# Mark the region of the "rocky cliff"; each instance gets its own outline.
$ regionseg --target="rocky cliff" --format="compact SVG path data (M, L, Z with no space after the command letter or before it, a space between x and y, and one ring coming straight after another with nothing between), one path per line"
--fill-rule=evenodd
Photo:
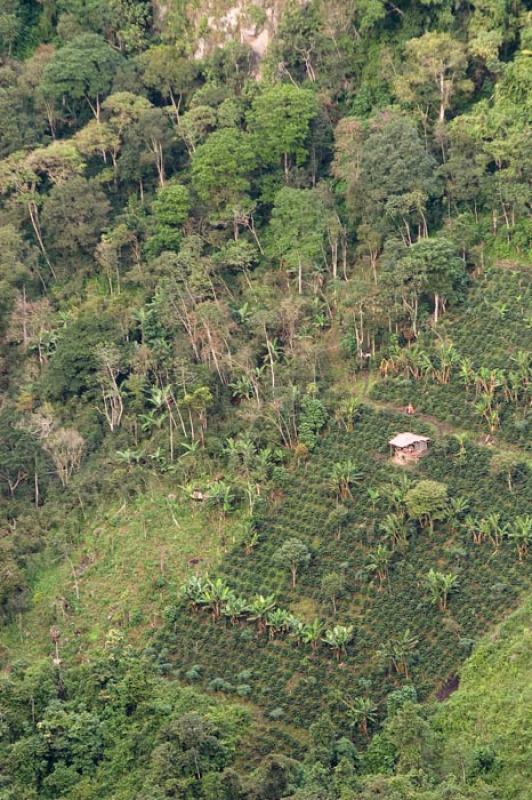
M185 26L197 44L195 54L198 59L230 41L236 41L249 46L255 54L258 61L264 56L284 12L291 7L304 4L306 0L239 0L169 0L154 0L154 6L159 26L163 31L167 28L178 29Z

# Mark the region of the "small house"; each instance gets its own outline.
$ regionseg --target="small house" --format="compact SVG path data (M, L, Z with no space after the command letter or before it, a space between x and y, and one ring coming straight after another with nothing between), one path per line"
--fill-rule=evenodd
M399 463L405 463L419 458L427 452L430 440L430 437L425 436L409 432L404 432L397 435L389 441L394 460Z

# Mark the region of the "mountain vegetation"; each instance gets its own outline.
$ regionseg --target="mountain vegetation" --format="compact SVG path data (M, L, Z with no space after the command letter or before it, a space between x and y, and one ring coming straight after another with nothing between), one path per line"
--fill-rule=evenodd
M259 0L234 4L226 0L2 0L0 21L0 800L527 800L532 782L530 605L532 544L530 418L532 375L531 344L532 16L525 1ZM406 430L429 438L428 453L418 460L390 458L389 439Z

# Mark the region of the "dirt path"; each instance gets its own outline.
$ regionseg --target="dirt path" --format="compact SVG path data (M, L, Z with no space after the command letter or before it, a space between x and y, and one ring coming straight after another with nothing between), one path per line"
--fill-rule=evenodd
M454 435L462 435L467 436L469 441L473 442L476 446L488 448L492 452L511 454L518 460L523 461L532 466L532 456L517 446L486 435L479 434L465 428L459 428L432 415L420 412L416 412L413 416L406 413L404 406L398 406L388 402L374 400L366 392L361 398L365 404L377 410L391 412L403 415L406 420L419 420L432 427L439 436Z

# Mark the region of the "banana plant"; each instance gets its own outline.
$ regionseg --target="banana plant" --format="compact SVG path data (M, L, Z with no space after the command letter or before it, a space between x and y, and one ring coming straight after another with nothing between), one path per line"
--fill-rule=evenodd
M249 377L243 375L238 377L235 381L229 384L232 393L232 397L236 400L240 401L250 399L253 395L253 384Z
M469 513L464 520L464 526L467 532L472 536L474 544L480 545L484 538L486 532L482 520Z
M332 628L326 630L322 641L334 650L338 663L341 659L342 655L345 655L347 646L352 639L354 634L354 627L351 625L346 626L340 625L336 625Z
M492 511L482 522L483 528L486 536L494 546L495 550L499 550L507 531L507 525L501 524L500 514Z
M469 509L469 502L467 498L460 496L450 497L449 505L446 511L446 519L448 522L452 531L455 531L460 528Z
M390 513L385 516L380 525L380 529L384 537L390 541L392 546L392 551L397 548L404 549L407 544L407 526L404 518L400 515L396 513Z
M283 609L275 608L268 612L265 618L266 626L268 630L270 639L274 639L278 633L285 633L289 631L291 614Z
M209 580L192 574L180 590L180 596L187 601L191 603L192 607L196 609L204 603L207 589L209 584Z
M139 464L145 455L143 450L134 450L130 448L125 449L127 450L117 450L115 453L117 460L128 465L126 466L130 467L135 464Z
M431 568L426 577L427 585L431 593L433 601L438 604L439 608L443 612L447 611L449 594L457 589L458 585L458 577L452 573L443 573Z
M209 498L210 502L221 510L224 517L226 516L234 510L234 504L235 496L230 486L222 481L217 481L210 487Z
M369 731L369 724L375 722L377 707L369 698L363 697L357 697L352 701L344 701L346 707L348 719L352 727L358 727L359 731L363 736L367 736Z
M226 598L222 610L222 614L226 617L230 619L232 625L236 625L245 615L249 609L246 599L237 595L233 595Z
M371 574L376 575L379 581L379 591L383 588L385 583L388 579L388 566L390 561L391 555L390 551L384 546L379 544L374 551L369 554L366 564L366 570Z
M261 535L252 520L248 519L245 524L245 529L242 541L246 555L251 555L251 554L260 541Z
M398 673L403 675L408 681L409 677L409 662L418 645L418 639L412 635L410 629L407 628L403 633L396 637L391 639L389 646L393 669Z
M249 620L256 622L259 634L265 633L266 628L266 617L276 606L276 600L273 594L265 596L261 594L257 594L249 604Z
M350 459L345 460L347 461L336 462L332 467L329 485L336 495L337 502L352 497L351 489L354 484L359 483L363 480L363 476L356 463Z
M234 600L234 593L221 578L216 578L208 583L203 595L202 604L211 609L213 620L217 621L220 617L222 610L226 603Z
M302 640L304 644L309 644L313 652L317 650L323 630L323 623L317 618L310 623L303 625L302 636Z
M289 619L288 623L289 627L289 634L296 642L298 646L303 642L303 637L306 626L306 624L293 614L289 614Z
M522 562L528 554L528 549L532 544L532 516L528 515L516 517L511 525L508 529L507 534L509 540L514 542L516 546L519 561Z

